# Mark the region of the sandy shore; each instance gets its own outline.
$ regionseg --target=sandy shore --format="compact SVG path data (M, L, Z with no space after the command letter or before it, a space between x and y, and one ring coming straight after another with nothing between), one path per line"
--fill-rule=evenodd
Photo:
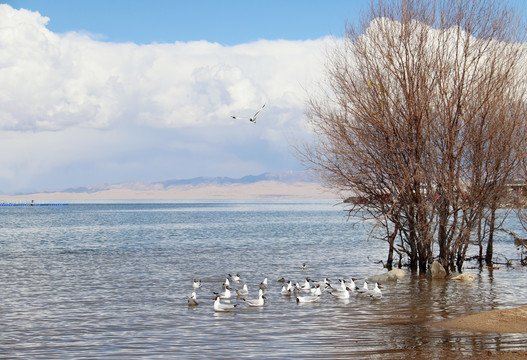
M527 306L523 306L523 307L499 310L494 310L486 312L464 316L459 318L445 320L437 323L438 326L447 328L463 330L469 330L483 332L510 333L518 333L527 332Z
M465 316L458 318L445 320L440 322L435 322L433 325L444 328L467 331L506 333L522 333L527 332L527 306L523 306L518 308L495 310ZM464 356L458 353L452 352L441 352L441 357L453 359L470 359L475 358L480 359L511 360L527 359L527 350L522 350L518 351L512 351L496 352L488 351L482 352L468 356Z
M527 359L527 351L513 351L495 352L487 351L464 355L457 352L448 351L450 352L441 352L437 353L434 359L462 360L523 360Z

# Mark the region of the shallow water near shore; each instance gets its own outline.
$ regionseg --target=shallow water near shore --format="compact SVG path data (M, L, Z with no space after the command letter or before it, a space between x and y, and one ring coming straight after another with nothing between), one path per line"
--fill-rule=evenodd
M370 236L370 224L348 218L334 200L193 201L169 203L79 204L57 207L30 207L0 208L0 357L6 359L187 358L347 358L405 358L434 359L443 350L467 355L480 351L525 350L525 334L503 334L454 331L435 327L432 322L471 313L525 305L527 297L525 286L526 268L518 265L493 270L472 268L476 263L465 263L466 270L477 276L473 285L450 281L430 281L411 275L395 283L383 284L383 299L376 300L355 294L347 301L335 299L326 292L317 303L301 304L280 294L281 277L302 283L307 276L315 280L356 278L359 286L370 276L384 272L378 261L386 258L386 244ZM266 306L252 309L234 296L230 303L240 303L232 313L214 313L212 298L229 274L240 273L242 280L239 284L231 283L233 288L248 284L250 298L256 298L259 283L267 276L269 284ZM520 258L511 236L499 233L495 248L499 260ZM196 292L200 306L188 307L186 297L192 293L192 278L200 278L204 286ZM510 230L523 234L513 218L506 225Z

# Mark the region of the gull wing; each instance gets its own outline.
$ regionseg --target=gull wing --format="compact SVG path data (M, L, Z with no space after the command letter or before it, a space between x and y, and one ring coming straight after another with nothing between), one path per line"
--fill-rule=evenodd
M257 116L263 108L264 108L266 104L265 104L254 114L253 119L256 119Z

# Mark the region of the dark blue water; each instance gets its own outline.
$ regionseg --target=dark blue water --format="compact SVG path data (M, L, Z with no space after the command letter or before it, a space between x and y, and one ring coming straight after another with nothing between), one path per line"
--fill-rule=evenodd
M307 276L316 279L358 278L357 283L384 270L378 261L386 258L386 244L376 239L371 230L372 223L346 218L346 213L332 201L202 201L179 203L77 204L53 207L0 207L0 359L88 359L247 358L431 358L435 358L442 349L465 354L486 351L525 349L524 335L456 332L437 328L431 322L468 313L523 305L527 303L525 285L526 269L517 265L493 271L470 269L475 264L467 263L467 271L476 275L476 282L471 285L450 281L433 283L412 275L398 282L384 284L383 299L377 300L353 295L349 301L340 301L325 293L318 303L297 305L294 300L280 295L282 277L300 282ZM252 308L234 298L231 303L241 303L232 313L214 313L212 292L218 292L228 273L241 273L242 283L247 283L251 298L256 298L258 284L267 276L269 283L265 308ZM496 251L502 259L519 257L510 236L503 234L497 240ZM196 292L200 306L189 308L185 297L192 293L192 278L202 279L203 287ZM506 226L521 234L518 223L511 219Z

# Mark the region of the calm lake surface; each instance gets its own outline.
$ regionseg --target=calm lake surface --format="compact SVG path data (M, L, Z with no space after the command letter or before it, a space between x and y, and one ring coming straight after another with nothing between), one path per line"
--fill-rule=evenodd
M452 281L431 282L411 275L398 282L384 284L382 300L352 295L349 301L336 300L326 292L318 303L300 304L280 294L282 277L302 283L307 275L314 280L356 277L359 287L369 276L385 272L377 261L386 259L386 244L371 237L370 224L346 218L346 212L332 200L270 201L192 201L177 203L71 204L66 206L0 207L0 359L164 359L173 358L198 359L249 358L283 359L292 358L371 359L398 358L437 359L443 349L469 356L473 351L524 350L526 346L525 334L474 333L441 329L430 325L435 321L475 312L519 306L527 304L526 269L518 265L493 271L476 269L474 263L466 263L466 271L476 275L476 283L469 285ZM241 303L233 312L216 314L213 309L213 292L220 292L228 273L242 275L241 284L230 283L235 288L247 283L250 298L256 298L259 282L268 277L267 303L263 308L251 308L234 296L230 303ZM509 234L499 233L495 250L499 260L520 258ZM204 286L196 292L200 306L188 307L186 297L192 293L192 278L200 278ZM523 235L517 222L509 220L506 227Z

